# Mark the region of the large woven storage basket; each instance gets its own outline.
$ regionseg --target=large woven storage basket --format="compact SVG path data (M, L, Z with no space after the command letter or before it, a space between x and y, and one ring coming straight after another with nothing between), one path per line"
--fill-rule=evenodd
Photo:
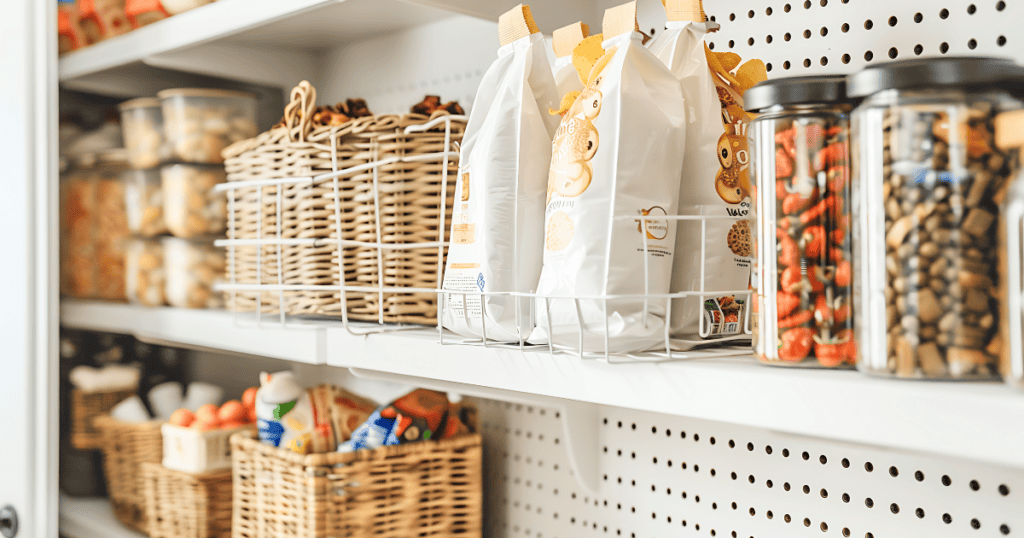
M122 422L104 414L97 418L94 423L102 435L101 446L104 458L104 467L108 485L108 489L114 512L118 520L128 527L143 533L147 533L148 521L145 506L144 485L141 467L143 463L160 463L162 459L162 448L161 423L156 421L136 424Z
M403 292L394 288L438 289L446 249L434 247L411 248L400 245L447 241L458 167L453 149L463 136L466 118L453 116L429 130L406 133L407 128L421 126L448 114L422 115L385 115L354 119L339 126L314 127L311 121L315 107L315 91L306 81L294 89L281 126L255 138L235 144L224 151L229 182L254 182L230 190L228 239L263 240L271 244L231 246L228 253L228 282L244 286L301 286L287 291L236 291L228 293L230 306L237 311L285 312L292 315L333 316L366 321L436 323L436 292ZM341 177L313 181L314 176L347 170ZM342 295L334 286L359 287ZM429 154L451 153L445 157L429 158Z
M191 474L167 469L162 464L144 463L142 467L145 500L148 519L148 535L152 538L230 538L232 521L232 472L228 470L205 474Z
M303 456L261 443L249 434L237 434L231 437L234 479L233 538L343 538L391 538L460 536L470 538L482 536L482 440L475 434L442 441L426 441L351 453L330 453Z
M71 442L73 447L79 450L94 450L100 448L102 439L101 432L94 426L94 420L99 416L108 414L112 408L125 399L135 395L136 388L112 391L85 392L77 389L71 389L71 411L72 421Z

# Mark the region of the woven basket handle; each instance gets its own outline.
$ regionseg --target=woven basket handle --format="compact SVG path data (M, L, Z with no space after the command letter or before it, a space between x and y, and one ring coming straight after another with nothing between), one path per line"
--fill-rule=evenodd
M311 124L316 105L316 89L307 81L301 81L291 92L291 101L285 108L284 120L291 141L303 142L311 129Z

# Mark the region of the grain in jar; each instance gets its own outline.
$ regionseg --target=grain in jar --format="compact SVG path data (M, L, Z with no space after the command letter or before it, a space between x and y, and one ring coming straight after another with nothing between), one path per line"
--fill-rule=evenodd
M227 208L226 196L222 193L212 191L215 186L226 181L226 173L223 167L181 164L162 166L160 173L163 191L163 211L167 229L174 235L181 238L193 238L223 234L226 228Z
M170 89L158 93L162 106L165 133L174 159L190 163L223 164L222 151L231 144L257 135L256 118L256 97L247 93L224 90L206 89Z
M754 347L759 360L767 364L789 366L834 367L852 366L856 360L856 345L853 334L848 141L851 104L845 93L845 76L809 76L764 81L744 94L746 110L760 114L751 124L750 148L756 184L754 203L756 218L755 246L758 266L754 279L757 290Z
M855 331L858 343L858 368L865 373L904 378L972 380L997 378L998 334L1000 297L996 239L1001 206L1017 160L994 145L994 119L998 113L1022 107L1006 88L1021 75L1021 69L1008 60L975 57L899 61L866 69L848 78L848 93L865 99L853 114L852 129L853 178Z
M169 148L165 141L161 106L159 100L152 98L138 98L120 104L121 120L125 145L128 155L129 164L135 169L148 169L157 167L163 162L169 159Z
M147 306L160 306L166 304L165 294L166 276L163 255L163 246L160 240L135 238L130 241L126 251L126 293L130 302Z
M1008 191L1004 207L1004 220L999 240L1001 246L1000 251L1001 281L1003 288L1001 295L1004 299L999 339L1000 349L1000 371L1009 385L1024 391L1024 265L1022 261L1024 257L1024 173L1018 173ZM1013 158L1019 160L1021 151L1024 147L1024 110L1003 113L997 117L996 128L997 146Z
M225 269L225 256L223 250L214 246L211 241L181 239L174 237L166 237L162 239L166 284L166 300L171 306L196 309L211 308L219 308L223 306L223 294L213 289L215 283L222 279Z

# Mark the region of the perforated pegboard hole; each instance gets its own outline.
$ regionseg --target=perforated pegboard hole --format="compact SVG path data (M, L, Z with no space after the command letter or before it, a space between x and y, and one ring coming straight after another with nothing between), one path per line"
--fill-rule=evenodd
M951 486L952 482L951 478L947 475L943 475L941 479L941 483L945 486Z
M975 480L971 480L969 485L970 485L971 490L975 491L979 491L980 487L979 481Z
M975 518L971 520L971 527L976 530L981 528L981 524L979 520Z
M874 504L874 501L870 498L866 498L865 501L865 506L868 508L873 508Z
M1005 496L1009 495L1010 490L1009 489L1005 484L1001 484L998 488L999 493L1003 496Z
M1009 535L1010 533L1010 529L1007 524L1002 524L1000 527L1000 532L1004 535Z
M870 473L871 472L873 471L873 464L870 462L866 462L864 466L865 470Z
M890 511L894 514L898 514L900 510L900 508L897 503L892 503L890 506Z
M842 499L844 503L849 503L851 499L850 495L847 493L843 493L842 495Z
M923 519L925 516L925 511L921 508L917 508L915 511L916 516L920 519Z

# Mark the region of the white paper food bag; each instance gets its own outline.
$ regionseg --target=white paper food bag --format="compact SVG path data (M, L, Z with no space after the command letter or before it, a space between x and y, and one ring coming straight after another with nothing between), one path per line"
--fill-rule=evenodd
M480 292L532 292L540 275L544 209L551 140L560 119L548 112L559 100L543 37L535 25L528 7L520 6L500 17L499 26L502 45L495 61L484 76L476 97L462 144L450 243L443 285L444 290L468 294L446 294L442 322L443 326L465 337L483 337L485 330L488 339L507 342L517 342L529 336L534 324L529 299L498 295L481 297Z
M617 352L644 351L665 342L665 299L602 299L619 295L666 294L669 288L674 246L674 222L657 217L675 214L683 159L681 149L685 141L685 106L674 75L642 45L642 35L636 31L636 2L606 11L604 30L606 54L594 66L585 89L562 120L554 141L545 226L544 265L537 292L550 298L536 301L538 324L529 342L579 348L582 323L583 351L605 352ZM646 223L647 250L645 255L643 228Z
M705 24L699 0L666 0L669 21L667 27L650 45L650 51L665 63L678 80L687 106L688 120L683 172L679 196L679 215L696 215L745 217L750 215L749 179L741 182L740 176L748 177L749 156L746 145L745 125L725 120L717 88L706 55L704 39L709 23ZM751 229L749 220L705 219L703 235L701 221L680 221L675 243L672 292L699 291L703 279L704 291L735 291L748 289L751 266ZM745 296L693 297L672 300L672 336L699 343L699 317L705 316L705 333L711 332L710 338L741 334L747 301ZM702 242L704 246L703 269L701 263Z
M573 52L575 48L581 41L589 36L589 28L585 23L578 22L556 30L553 34L553 47L556 58L553 68L558 94L560 98L572 92L581 92L583 88L579 75L574 65Z

